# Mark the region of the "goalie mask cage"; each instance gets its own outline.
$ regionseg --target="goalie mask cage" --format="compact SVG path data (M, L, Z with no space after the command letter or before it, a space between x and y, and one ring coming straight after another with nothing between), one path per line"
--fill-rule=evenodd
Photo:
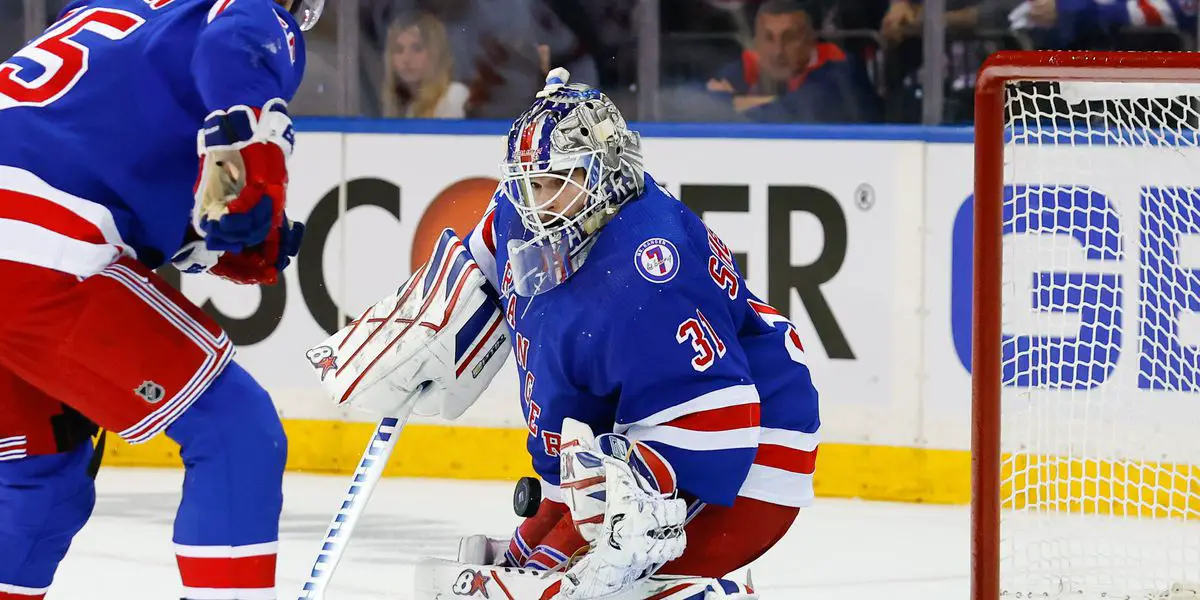
M982 68L976 86L974 238L972 595L975 600L1042 598L1200 598L1200 553L1200 131L1200 54L1171 53L1007 52L992 56Z

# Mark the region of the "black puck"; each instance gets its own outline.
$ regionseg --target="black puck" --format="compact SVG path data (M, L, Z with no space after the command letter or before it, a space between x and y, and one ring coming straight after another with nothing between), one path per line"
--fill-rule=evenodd
M541 501L541 492L540 483L538 479L531 477L523 477L517 483L514 491L513 500L513 508L518 517L529 518L536 515Z

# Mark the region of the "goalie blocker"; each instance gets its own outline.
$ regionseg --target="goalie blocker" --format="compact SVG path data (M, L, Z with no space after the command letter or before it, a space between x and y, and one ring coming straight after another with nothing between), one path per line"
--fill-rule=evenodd
M382 415L399 416L409 411L426 416L439 415L450 420L458 417L477 399L509 356L508 329L501 326L503 319L494 291L457 236L449 228L443 232L431 258L392 295L371 306L356 319L322 343L308 350L306 357L327 392L339 406L348 406Z

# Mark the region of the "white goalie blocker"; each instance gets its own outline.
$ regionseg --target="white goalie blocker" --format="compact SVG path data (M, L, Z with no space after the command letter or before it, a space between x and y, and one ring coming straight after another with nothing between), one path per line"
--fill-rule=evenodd
M395 294L377 302L346 327L305 353L322 384L337 404L389 416L413 414L454 419L462 415L487 387L509 355L508 332L494 291L453 230L444 230L432 256Z
M444 230L431 257L393 294L370 307L351 323L305 353L320 382L338 406L349 406L383 416L360 460L347 491L329 527L299 598L322 600L359 519L411 414L455 419L463 414L477 399L507 359L509 351L508 336L496 294L453 230Z

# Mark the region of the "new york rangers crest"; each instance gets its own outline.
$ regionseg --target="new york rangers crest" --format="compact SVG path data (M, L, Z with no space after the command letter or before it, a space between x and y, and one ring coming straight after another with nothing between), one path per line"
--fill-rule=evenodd
M322 382L330 371L336 371L338 367L334 354L334 350L328 346L319 346L308 351L306 355L313 367L320 370L320 378Z
M667 239L655 237L648 239L639 246L635 254L634 263L639 273L647 280L653 283L662 284L671 281L679 271L678 252L674 244Z

